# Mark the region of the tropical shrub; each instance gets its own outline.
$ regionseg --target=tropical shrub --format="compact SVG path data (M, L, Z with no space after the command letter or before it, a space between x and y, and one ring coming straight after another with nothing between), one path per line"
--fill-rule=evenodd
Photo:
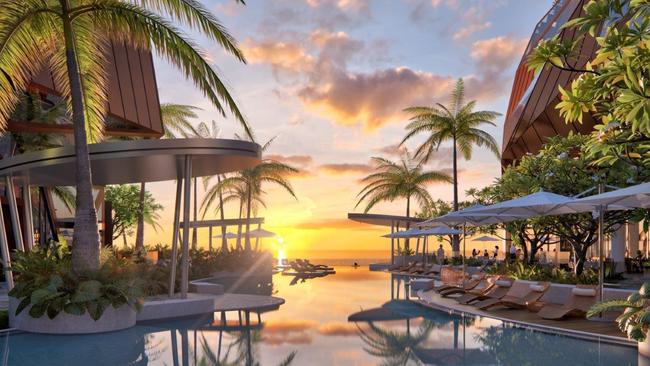
M546 281L554 283L567 284L598 284L598 273L590 269L585 269L579 276L571 271L556 267L551 267L536 265L529 265L522 262L517 262L511 265L497 264L490 266L485 269L486 273L505 275L519 280L540 281Z
M62 312L73 315L82 315L87 312L94 320L98 320L109 306L116 308L126 305L139 311L142 301L142 280L137 276L133 263L125 259L118 259L109 250L103 253L99 270L77 273L72 270L72 260L69 249L64 246L55 246L45 249L34 248L31 252L17 252L11 269L16 275L15 287L8 294L20 301L15 311L16 316L29 307L29 315L34 318L39 318L46 314L51 320Z
M638 291L628 296L627 299L619 299L603 301L593 305L587 314L587 317L593 317L605 311L616 311L623 310L623 313L616 318L616 321L620 330L627 334L628 338L641 342L646 339L650 322L650 307L646 304L650 297L650 282L645 282Z

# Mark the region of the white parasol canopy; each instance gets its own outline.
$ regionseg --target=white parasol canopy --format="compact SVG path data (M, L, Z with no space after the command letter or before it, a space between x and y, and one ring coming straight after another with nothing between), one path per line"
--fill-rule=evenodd
M238 237L238 235L234 233L228 232L224 235L226 239L234 239ZM213 238L222 238L222 235L220 234L216 235L213 235Z
M494 242L501 241L501 239L496 238L488 236L481 236L481 237L473 239L472 239L473 241L486 242Z
M476 212L489 206L477 204L462 210L454 211L442 216L428 220L422 223L422 226L433 226L441 224L445 224L454 226L461 225L478 226L487 225L518 220L527 218L526 216L516 215L495 215L494 213Z
M277 234L263 229L256 229L248 232L248 237L255 238L268 238L277 236ZM243 233L242 235L244 238L247 234L247 233Z
M573 198L541 190L538 192L514 199L487 206L474 209L472 212L478 214L493 214L500 217L517 217L522 220L529 217L542 216L552 214L566 214L580 212L584 212L572 207L565 205L576 200Z
M593 211L594 207L602 205L604 210L620 210L636 208L650 208L650 182L633 186L582 198L573 201L567 204L570 208L584 212Z

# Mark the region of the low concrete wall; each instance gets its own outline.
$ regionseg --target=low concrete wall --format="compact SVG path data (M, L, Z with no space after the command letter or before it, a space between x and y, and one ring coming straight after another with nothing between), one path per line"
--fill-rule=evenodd
M9 323L11 327L27 332L53 334L85 334L109 332L129 328L135 325L136 321L136 311L126 305L116 309L110 306L105 310L100 319L96 321L92 319L88 313L80 316L68 314L64 312L59 313L54 319L50 319L46 314L39 318L32 318L28 313L31 306L29 306L16 316L15 311L19 302L16 298L10 297L9 304Z
M137 321L141 321L167 319L185 317L205 314L214 312L214 297L205 295L207 296L192 296L187 299L167 299L146 301L141 310L137 315Z
M190 282L190 287L189 285L190 292L195 293L204 294L219 295L224 294L224 288L222 285L203 281L194 281Z

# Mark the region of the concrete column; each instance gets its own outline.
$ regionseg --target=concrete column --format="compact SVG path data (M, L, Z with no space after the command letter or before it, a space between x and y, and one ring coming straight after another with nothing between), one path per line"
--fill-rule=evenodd
M628 228L628 250L629 256L633 258L637 256L637 252L639 249L639 238L640 228L638 222L631 222L627 224Z
M2 207L0 204L0 251L3 267L5 271L5 276L7 284L8 290L11 290L14 286L13 276L11 271L6 270L11 267L11 263L10 254L4 221L4 217Z
M613 233L611 237L611 259L615 264L616 272L625 272L625 262L624 264L625 256L626 230L625 224L623 225Z
M213 248L213 233L212 226L209 226L209 252L212 252Z
M170 280L168 293L171 298L174 294L177 262L178 246L178 235L180 228L180 212L181 196L182 186L183 180L179 177L177 181L175 203L174 215L171 260Z
M391 265L394 265L395 248L394 243L395 239L391 237ZM394 232L394 224L395 223L391 222L391 234L395 233Z
M24 251L24 248L20 220L18 212L13 181L13 178L10 176L5 176L6 189L8 202L10 213L11 222L14 241L17 250Z
M191 220L190 214L191 194L192 161L191 156L187 155L185 156L184 173L184 188L183 211L183 237L181 251L181 296L183 299L187 298L189 283L189 241L190 231L189 224Z
M23 224L24 236L27 242L25 242L27 250L32 250L34 243L33 211L31 199L30 186L28 177L25 177L23 186L22 197L24 204Z

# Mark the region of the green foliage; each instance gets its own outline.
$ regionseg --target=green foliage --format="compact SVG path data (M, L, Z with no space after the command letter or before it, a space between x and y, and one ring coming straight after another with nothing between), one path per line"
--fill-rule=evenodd
M427 171L423 169L424 162L414 160L407 151L399 162L395 162L379 157L373 157L372 160L375 165L374 172L361 180L366 185L358 194L359 199L355 207L366 201L364 212L367 212L380 202L385 201L391 202L401 198L407 200L407 216L410 216L410 198L415 198L421 207L427 207L431 205L433 200L426 188L428 184L439 182L451 182L451 178L445 173L437 171Z
M557 37L540 43L528 59L529 67L538 71L546 67L553 67L580 73L567 90L560 87L561 101L556 107L567 122L582 122L583 114L590 113L597 122L588 149L598 164L612 165L622 161L639 167L642 177L648 176L647 167L650 160L650 57L650 8L645 0L591 0L584 6L584 15L571 21L564 25L565 31L575 31L575 41L565 44ZM594 58L581 69L576 69L583 41L587 37L595 37L599 47Z
M126 305L139 311L142 295L142 279L135 275L135 266L127 260L117 259L112 255L105 255L98 271L77 274L72 271L71 257L67 247L56 246L48 249L36 248L28 253L17 252L11 269L16 275L15 287L8 294L20 301L15 314L20 313L29 307L29 315L37 319L46 314L51 320L62 312L75 315L84 315L87 311L93 319L98 320L108 306L116 308Z
M140 210L140 187L137 185L116 185L110 186L106 189L105 200L112 202L113 218L113 241L124 234L128 234L129 232L137 223ZM143 213L144 221L155 229L159 227L157 221L159 218L159 213L164 207L156 202L151 193L147 191L145 194Z
M501 264L496 264L486 268L486 273L505 275L519 280L540 281L546 281L554 283L567 284L598 284L598 273L590 269L585 270L579 275L561 268L526 264L522 262L517 262L509 265Z
M624 300L619 299L600 302L591 307L587 314L587 317L593 317L605 311L618 311L623 310L622 314L619 315L616 320L621 331L627 334L628 338L641 342L646 339L650 322L650 308L647 304L650 299L650 282L646 282L642 286L639 291L630 295Z
M9 328L9 315L8 310L4 309L3 309L1 310L0 311L0 330Z

